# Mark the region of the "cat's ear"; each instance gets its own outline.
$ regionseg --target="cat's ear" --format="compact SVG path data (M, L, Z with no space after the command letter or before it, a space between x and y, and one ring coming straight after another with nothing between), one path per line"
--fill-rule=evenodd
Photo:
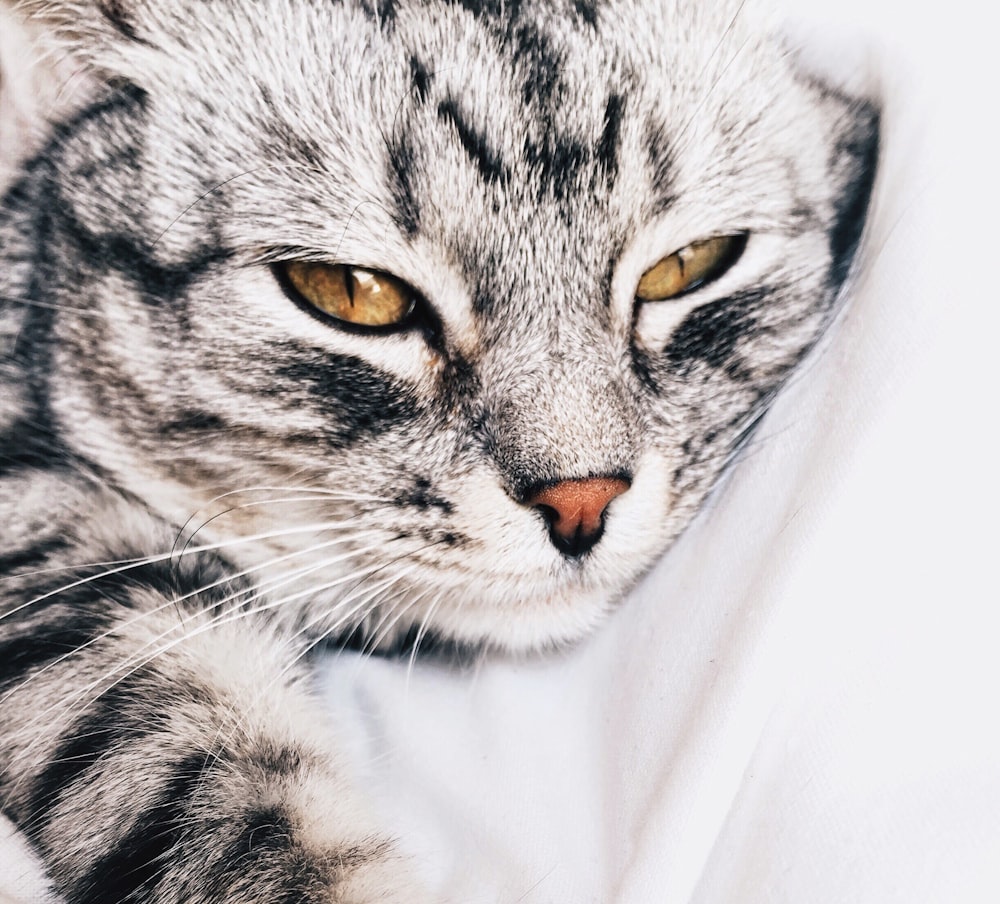
M140 40L141 21L150 10L150 4L145 0L21 0L13 7L26 21L55 31L69 44L78 46L81 50L119 42Z
M156 0L21 0L14 5L14 10L32 30L40 34L50 53L59 59L70 59L90 70L105 76L124 78L141 84L154 56L160 56L169 43L170 25L176 25L169 10L170 4Z
M92 88L87 76L68 54L58 52L49 39L48 31L39 17L26 17L24 7L13 8L0 0L0 194L7 178L16 170L19 160L26 158L36 149L48 134L49 125L86 98Z

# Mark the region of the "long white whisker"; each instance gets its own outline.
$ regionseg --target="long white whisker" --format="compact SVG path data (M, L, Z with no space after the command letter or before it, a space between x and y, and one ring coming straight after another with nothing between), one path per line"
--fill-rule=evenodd
M177 597L172 598L151 609L144 610L124 623L119 623L35 671L27 678L6 692L0 699L1 704L32 680L36 680L44 673L91 646L171 607L177 608L179 603L240 578L271 567L280 562L326 548L355 540L360 536L368 535L381 536L379 531L369 531L364 534L356 534L323 542L267 561L243 570L229 574L218 580ZM249 604L262 597L265 590L275 589L297 580L305 575L365 552L379 548L379 543L331 559L327 558L321 561L261 582L254 587L254 593L246 598L245 604ZM239 598L245 591L238 590L213 604L216 607L223 607ZM171 629L147 643L154 643L175 629Z
M413 669L420 644L433 618L435 612L443 597L443 593L437 596L425 614L418 629L409 658L406 674L405 685L408 691Z
M257 487L252 490L236 490L217 496L204 506L203 510L228 497L265 489L276 492L297 493L301 495L257 500L230 506L201 522L195 530L191 531L181 550L183 554L194 539L208 524L233 512L255 507L263 507L277 504L309 502L318 500L344 502L368 502L385 503L390 501L379 497L306 488ZM177 549L177 545L197 516L197 512L189 517L179 529L173 549Z
M302 531L314 530L316 525L308 525L301 528L269 532L230 540L214 544L205 544L197 547L187 548L178 553L175 542L170 551L130 558L92 562L79 562L28 571L20 571L16 574L7 574L0 576L0 580L6 579L31 577L90 568L114 568L118 566L139 566L151 564L180 555L192 555L246 542L255 542ZM358 516L354 515L336 522L325 522L324 530L341 528L356 521ZM94 580L117 572L110 571L105 574L95 575L87 580ZM355 500L351 497L345 497L344 501L367 501L362 496ZM60 592L72 587L68 585L53 592ZM376 496L370 498L375 501L379 501Z
M375 597L386 588L398 583L419 566L415 564L401 572L390 576L372 586L365 586L364 591L345 598L337 603L337 609L347 605L352 605L347 611L339 613L336 621L324 632L303 646L260 692L257 699L292 669L320 643L329 635L345 625ZM227 718L235 717L235 722L229 732L223 736L221 725L214 745L217 750L224 750L226 746L240 726L245 717L238 712L235 703L229 710ZM293 641L307 634L315 626L324 622L330 616L330 612L323 612L316 615L294 633L289 639Z
M58 587L9 610L0 616L0 620L7 618L56 595L89 583L136 568L169 560L179 554L171 551L132 560L123 560L122 564L94 575L88 576ZM247 543L304 533L321 533L325 531L342 529L342 523L322 522L322 523L286 528L190 548L185 551L183 555L193 555L206 552L213 552Z
M398 583L409 574L422 566L419 562L411 564L409 568L391 575L386 579L371 586L365 586L360 594L354 592L374 575L391 567L421 551L434 545L430 543L425 546L393 558L383 563L363 577L336 605L335 610L339 610L353 603L353 607L345 612L339 612L336 621L326 627L324 631L300 650L268 685L269 687L284 675L321 642L345 625L377 595L385 589ZM320 612L310 619L288 638L291 643L311 631L313 627L326 621L330 616L331 612ZM224 749L224 742L228 742L241 724L241 719L237 713L236 722L229 734L224 738L219 733L215 747ZM230 718L234 714L235 707L231 707L229 713ZM327 588L316 588L316 593ZM261 691L262 695L266 688Z
M110 670L76 690L69 698L50 705L36 715L28 725L41 723L58 708L63 710L70 717L87 709L102 696L157 658L170 652L178 646L216 628L281 607L298 598L333 588L344 583L356 580L359 572L354 572L314 588L302 591L271 601L250 609L231 609L212 617L208 622L158 647L146 655L142 655L148 648L184 626L183 620L145 644L128 658L120 662ZM31 751L30 747L20 754L25 757ZM102 688L95 698L92 694L98 687ZM190 618L196 618L199 613L191 613Z
M370 639L362 650L362 655L372 656L384 639L390 635L392 631L402 618L428 596L431 588L427 588L408 601L399 609L388 609L386 613L375 626Z

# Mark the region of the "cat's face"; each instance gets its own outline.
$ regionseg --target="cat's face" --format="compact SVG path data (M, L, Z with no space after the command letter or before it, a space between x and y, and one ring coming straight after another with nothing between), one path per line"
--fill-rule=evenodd
M819 334L846 269L864 212L875 143L872 114L797 74L782 49L755 31L753 17L700 2L511 3L429 2L340 3L299 0L242 3L107 3L73 26L96 63L140 88L122 87L61 151L56 222L75 246L47 277L63 304L86 313L61 315L52 404L71 442L130 492L185 528L189 545L223 543L225 555L263 580L265 592L315 629L359 624L387 641L416 626L469 641L524 647L573 638L587 629L686 525L770 397Z

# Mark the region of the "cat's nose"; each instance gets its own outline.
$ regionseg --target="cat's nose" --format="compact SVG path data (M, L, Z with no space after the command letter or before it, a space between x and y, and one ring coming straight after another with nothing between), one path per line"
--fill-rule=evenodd
M629 489L630 482L619 477L600 477L587 479L567 480L548 485L530 495L526 500L527 505L539 510L547 521L551 540L558 550L567 556L579 557L593 548L600 539L604 528L604 515L611 501Z

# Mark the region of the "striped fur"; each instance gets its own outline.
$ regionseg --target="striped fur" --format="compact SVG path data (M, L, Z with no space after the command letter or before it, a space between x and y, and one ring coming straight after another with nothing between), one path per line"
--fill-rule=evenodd
M751 6L676 0L476 0L172 0L34 0L21 4L51 55L88 74L84 100L69 105L11 179L0 211L0 807L21 827L68 904L163 902L381 902L426 900L337 761L336 725L324 726L308 696L308 650L325 637L387 652L435 639L476 649L537 650L577 639L600 619L688 523L756 427L768 404L830 322L861 233L877 156L877 112L805 75ZM274 265L292 259L317 259L388 271L415 287L424 305L405 329L375 334L337 327L291 301ZM690 242L730 231L749 235L745 252L721 278L671 302L635 302L642 271ZM535 497L540 487L596 476L630 487L609 505L600 536L585 550L557 546Z

